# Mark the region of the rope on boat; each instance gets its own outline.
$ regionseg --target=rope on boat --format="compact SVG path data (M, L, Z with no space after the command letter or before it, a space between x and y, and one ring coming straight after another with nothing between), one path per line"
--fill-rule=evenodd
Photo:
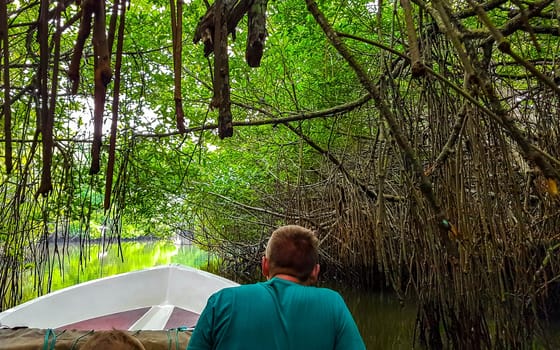
M46 330L44 340L43 346L43 350L53 350L55 349L56 339L57 337L55 332L50 328ZM52 334L52 342L49 347L49 340L51 337Z
M168 349L171 350L172 348L172 337L169 332L174 332L175 336L175 350L179 350L180 345L179 334L181 332L185 332L189 330L189 328L187 327L178 327L176 328L171 328L167 330L166 335L167 333L168 343Z
M95 332L92 330L89 331L78 337L74 340L70 348L70 350L72 350L76 349L76 346L79 341L83 338Z

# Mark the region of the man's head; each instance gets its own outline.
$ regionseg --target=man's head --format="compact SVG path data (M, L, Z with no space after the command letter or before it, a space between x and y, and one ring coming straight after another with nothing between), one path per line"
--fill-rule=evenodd
M289 275L295 277L303 284L312 284L316 283L319 272L318 257L318 240L313 231L297 225L287 225L279 228L273 232L267 244L265 256L262 263L263 273L266 277L270 278L276 275L281 274Z

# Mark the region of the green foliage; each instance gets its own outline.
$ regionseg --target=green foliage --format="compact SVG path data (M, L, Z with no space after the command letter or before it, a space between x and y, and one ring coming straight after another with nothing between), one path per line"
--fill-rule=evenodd
M215 259L206 252L193 246L177 246L169 241L157 241L155 242L123 242L119 248L116 244L110 244L92 243L85 252L77 245L69 245L67 254L63 260L54 260L50 262L49 270L42 271L39 278L47 279L50 274L52 278L52 284L49 290L54 291L80 283L99 278L161 265L178 264L199 268L204 268ZM36 283L33 283L33 264L27 264L23 278L26 282L23 287L23 297L22 302L30 299L49 291L47 290L36 290Z
M242 18L229 42L229 66L234 136L221 140L217 135L218 108L211 108L214 56L204 57L202 45L191 43L195 28L207 10L205 0L183 1L182 102L188 131L181 135L176 126L170 6L167 0L131 0L127 11L122 60L114 172L109 174L109 130L113 116L115 80L109 83L105 103L100 175L90 175L94 81L94 57L90 37L85 43L78 94L71 94L67 71L79 29L78 8L74 2L63 10L58 83L53 87L55 19L49 20L50 39L47 86L58 93L54 102L41 102L39 78L40 49L37 23L40 2L11 1L8 5L11 100L14 170L0 177L0 252L0 278L8 282L0 288L0 308L18 302L18 284L23 272L41 276L51 262L38 247L49 237L77 238L82 242L144 236L169 237L178 232L194 233L195 239L250 270L270 229L286 222L303 222L321 231L323 253L334 266L359 267L369 282L373 271L384 271L385 282L400 290L406 284L429 288L419 292L427 312L420 328L435 325L421 337L438 339L440 321L454 326L446 328L462 336L473 334L468 340L454 339L464 348L481 347L489 333L479 314L495 297L492 312L498 315L496 346L512 338L522 342L532 336L531 330L519 335L528 310L548 286L540 277L556 282L558 273L539 269L539 259L516 254L530 229L533 243L542 237L556 237L555 190L542 193L533 184L542 171L555 172L558 164L558 92L555 83L559 42L554 5L545 2L511 3L488 2L490 20L484 23L467 2L412 2L412 18L425 74L413 77L410 61L413 43L406 31L405 13L401 3L353 0L316 1L343 46L334 47L302 0L268 1L267 36L261 67L251 69L244 61L248 19ZM448 271L448 263L434 237L445 237L434 224L440 214L456 225L466 239L460 247L458 273L448 279L430 271ZM41 107L53 108L55 145L52 164L44 164L41 125ZM47 196L36 196L46 165L51 165L53 189ZM491 30L506 34L511 52L491 41ZM374 99L354 108L346 107L368 93ZM165 247L151 252L156 260L170 256ZM525 160L540 154L540 148L548 152L539 162ZM39 276L36 290L44 292L47 285ZM517 275L508 269L512 261L520 264ZM495 294L480 298L476 293L481 289ZM0 134L0 145L7 146L8 135ZM114 68L117 47L113 46L111 59ZM7 159L6 148L1 147L0 160ZM511 295L507 309L502 299ZM117 269L117 260L107 264ZM464 318L456 325L456 314Z
M237 127L233 139L219 140L213 131L161 137L175 131L171 27L168 1L134 0L127 9L121 73L122 78L114 183L121 186L113 189L113 209L107 211L103 208L105 196L105 165L100 175L89 176L93 81L92 44L87 40L81 68L80 88L77 96L67 95L70 83L64 73L68 66L69 59L61 59L60 98L56 100L55 119L55 138L61 139L53 160L55 194L51 197L46 224L48 233L62 229L69 237L82 236L99 238L106 227L126 237L145 234L166 237L183 227L230 227L232 221L254 220L253 215L239 209L238 202L248 207L276 209L266 198L274 192L278 182L299 183L301 168L317 169L323 161L314 149L283 125L268 125L251 128ZM303 112L324 109L356 99L365 93L350 68L329 43L302 1L269 2L267 22L268 35L261 67L254 69L248 67L244 59L247 20L243 18L236 29L236 41L230 40L230 83L232 91L234 121L255 121L279 118ZM194 127L217 122L217 112L208 108L211 97L212 57L203 58L202 45L191 44L195 26L207 9L202 0L184 3L183 28L183 104L188 126ZM392 32L391 21L382 21L382 31L374 30L378 24L375 13L366 10L366 2L360 1L320 2L321 8L341 32L375 36ZM368 122L357 117L336 120L322 119L292 124L310 136L319 146L334 152L345 149L349 140L343 134L370 132ZM35 28L24 25L37 19L38 4L31 4L20 10L15 3L9 3L13 39L10 43L14 67L38 63L39 46L36 40L27 40L37 34ZM12 129L14 136L31 141L36 130L37 108L29 108L36 100L20 98L12 106L15 121ZM39 180L42 166L37 150L22 142L15 153L18 166L15 177ZM61 57L70 58L78 31L78 21L68 24L61 36ZM34 80L34 69L13 67L10 78L14 88L23 88ZM102 150L102 164L107 165L108 128L111 115L113 81L109 86L105 108L104 146ZM362 61L376 73L378 59L369 46L355 42L352 49L366 53ZM77 14L78 7L72 4L62 12L63 25ZM40 223L43 217L39 208L29 211L28 220ZM383 15L392 16L393 6L384 2ZM7 184L5 194L15 193L15 187ZM45 230L38 229L33 235L36 240ZM256 228L248 236L258 235ZM33 196L31 186L27 198Z

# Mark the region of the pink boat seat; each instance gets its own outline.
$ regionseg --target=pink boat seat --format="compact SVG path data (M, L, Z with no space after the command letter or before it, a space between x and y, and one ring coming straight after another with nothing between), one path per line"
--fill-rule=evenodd
M62 326L57 328L59 330L108 330L115 329L128 330L143 316L152 308L150 307L145 307L126 311L110 314ZM194 327L200 315L194 312L183 309L178 307L174 307L165 325L165 329L169 329L181 327Z

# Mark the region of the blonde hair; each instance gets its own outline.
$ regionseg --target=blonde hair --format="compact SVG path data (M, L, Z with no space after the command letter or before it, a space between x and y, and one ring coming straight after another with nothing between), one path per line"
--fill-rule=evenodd
M268 242L265 253L270 265L270 269L274 274L285 273L295 276L301 281L306 281L309 277L315 266L318 262L318 249L319 241L313 231L298 225L288 225L277 228L272 234Z
M119 330L111 330L109 331L99 331L93 334L88 340L80 349L85 350L103 349L104 350L145 350L144 346L138 339L123 331Z

